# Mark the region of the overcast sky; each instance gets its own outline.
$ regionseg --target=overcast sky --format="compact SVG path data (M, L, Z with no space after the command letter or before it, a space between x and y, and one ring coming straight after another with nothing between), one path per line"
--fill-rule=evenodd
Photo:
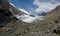
M60 0L9 0L9 2L14 4L19 8L21 8L25 10L34 14L40 13L43 12L48 12L55 8L56 6L60 5Z

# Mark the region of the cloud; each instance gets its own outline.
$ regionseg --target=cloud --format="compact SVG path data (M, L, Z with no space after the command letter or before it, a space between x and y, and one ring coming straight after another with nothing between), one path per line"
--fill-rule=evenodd
M37 12L43 12L41 11L45 12L48 12L55 8L56 6L60 5L60 2L57 0L34 0L33 4L39 7L34 10Z

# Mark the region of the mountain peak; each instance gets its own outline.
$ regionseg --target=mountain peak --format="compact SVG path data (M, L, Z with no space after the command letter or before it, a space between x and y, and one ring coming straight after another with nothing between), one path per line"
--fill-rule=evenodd
M60 8L60 5L58 5L59 6Z
M60 8L60 5L59 5L55 8Z

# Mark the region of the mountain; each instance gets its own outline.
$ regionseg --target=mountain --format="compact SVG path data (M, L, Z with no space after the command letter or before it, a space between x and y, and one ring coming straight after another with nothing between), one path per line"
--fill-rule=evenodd
M44 16L48 13L43 12L39 14L37 15L39 16Z
M33 23L26 23L21 21L15 20L11 20L11 22L6 25L2 28L0 28L0 33L1 35L0 36L56 36L60 36L60 34L58 34L59 32L58 33L59 29L58 27L60 27L60 7L59 9L60 6L57 6L56 8L49 13L44 17L44 20L40 21L39 20L36 24L35 22ZM57 29L58 29L58 30L57 31ZM3 35L3 34L4 34L5 35Z
M1 10L0 8L0 18L2 15L3 20L6 22L7 22L9 23L5 23L7 24L2 27L0 27L0 36L60 36L60 6L57 6L56 8L51 11L45 16L44 15L44 20L40 21L38 18L39 21L35 22L34 20L34 23L28 23L18 20L17 21L15 17L15 19L8 16L7 15L4 10ZM8 18L10 18L5 21L6 17ZM27 18L27 15L23 15L26 16ZM29 14L28 17L30 17ZM36 16L35 16L36 18L38 17ZM32 20L34 19L29 19ZM1 17L0 19L1 21ZM9 20L10 22L8 22ZM12 7L12 9L13 9L13 8ZM16 8L16 10L17 10L17 9ZM2 11L2 12L1 13L1 11ZM5 18L4 19L4 17L5 17Z

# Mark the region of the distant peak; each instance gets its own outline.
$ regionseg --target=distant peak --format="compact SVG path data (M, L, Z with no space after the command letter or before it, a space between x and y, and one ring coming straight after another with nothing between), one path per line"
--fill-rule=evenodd
M55 8L60 8L60 5L59 5Z

